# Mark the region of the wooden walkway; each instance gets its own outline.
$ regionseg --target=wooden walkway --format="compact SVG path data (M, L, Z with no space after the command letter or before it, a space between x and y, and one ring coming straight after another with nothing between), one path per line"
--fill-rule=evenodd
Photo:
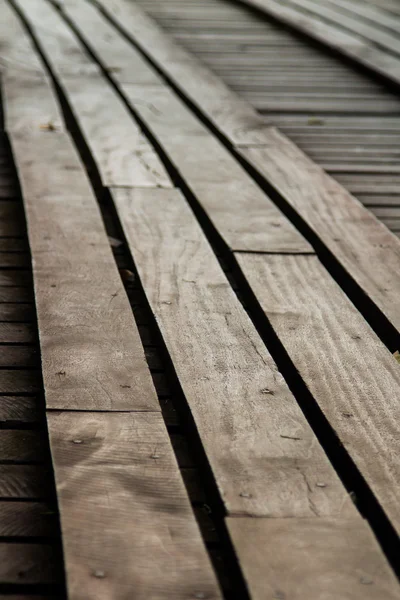
M225 0L172 0L167 2L119 0L0 0L0 54L4 125L4 173L0 173L1 246L0 281L0 347L8 347L0 367L2 497L0 501L0 595L86 599L299 599L390 600L400 598L399 413L400 366L393 353L400 349L400 241L375 215L399 232L397 209L399 96L254 12ZM37 336L31 290L35 296L43 381L31 351ZM57 501L64 561L59 556L59 524L53 522ZM55 479L45 475L49 446ZM311 93L307 86L315 67L318 85ZM26 248L22 200L32 262ZM14 179L9 144L21 190Z

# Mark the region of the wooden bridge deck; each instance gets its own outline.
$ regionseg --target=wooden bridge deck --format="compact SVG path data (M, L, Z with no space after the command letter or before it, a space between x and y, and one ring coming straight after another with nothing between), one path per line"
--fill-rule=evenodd
M400 101L394 69L396 44L388 47L388 17L397 7L368 4L378 23L379 44L364 31L362 41L379 67L360 58L360 33L347 25L345 36L330 22L339 53L350 35L353 65L270 19L277 1L157 0L0 0L0 57L3 118L0 163L0 597L94 599L303 599L388 600L400 598L399 407L400 366L394 355L400 348L400 242L399 157ZM320 28L315 0L284 0L292 12L290 26L315 38L298 16L307 3L307 27ZM322 6L331 12L357 10L358 0L324 0ZM287 13L272 15L288 24ZM390 39L400 35L393 26Z

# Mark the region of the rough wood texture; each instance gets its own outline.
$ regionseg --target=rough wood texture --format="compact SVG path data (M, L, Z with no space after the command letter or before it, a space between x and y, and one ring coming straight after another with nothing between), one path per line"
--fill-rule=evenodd
M195 421L227 510L231 514L274 516L305 516L346 514L353 511L346 494L282 377L232 290L202 232L182 196L176 191L115 189L112 193L149 302L156 317ZM317 482L327 482L326 488L318 487Z
M54 537L57 533L57 514L45 503L27 501L21 502L0 501L0 537Z
M59 567L59 555L57 550L50 545L32 543L28 544L20 544L0 543L0 583L5 584L41 584L58 583L61 579L62 575Z
M246 102L233 93L221 80L218 76L214 74L189 53L178 45L150 18L135 3L128 0L96 0L95 4L100 7L117 22L121 28L144 48L148 55L161 65L164 70L179 87L184 87L192 102L208 115L211 121L221 129L235 143L258 143L262 138L263 128L267 127L265 120Z
M398 276L398 267L400 255L400 241L352 196L284 136L274 129L270 130L264 147L241 149L241 154L259 170L301 216L334 255L347 271L379 308L396 328L400 330L400 311L398 299L400 292L400 284Z
M236 258L264 311L308 388L377 498L396 530L400 533L400 472L397 459L400 449L400 411L396 400L400 386L400 366L316 258L312 256L280 256L239 254Z
M156 153L140 130L120 99L104 77L98 73L98 68L86 52L83 47L54 8L44 0L20 0L19 4L34 29L47 58L67 97L82 133L99 169L102 181L105 186L113 185L148 187L158 186L170 187L171 183ZM76 55L85 55L85 60L97 68L89 75L80 74L74 75L64 69L65 62L72 65L76 64Z
M393 36L389 36L383 32L378 33L377 27L371 28L357 18L351 21L351 29L357 29L356 33L341 28L338 24L344 24L345 17L315 3L304 0L296 0L283 3L275 0L239 0L243 3L259 9L326 45L357 61L389 79L395 83L400 85L400 58L387 51L375 46L377 36L379 36L381 46L383 37L384 46L393 45ZM317 15L321 12L329 15L328 23ZM306 7L306 11L298 10L297 6ZM336 25L331 23L334 16ZM376 38L374 40L368 39L372 37Z
M221 597L198 530L175 460L161 415L153 414L140 414L52 412L48 416L49 429L52 452L57 467L56 482L60 507L69 596L70 600L124 599L134 591L135 600L148 600L200 598L216 599Z
M27 213L28 231L32 254L43 373L47 407L89 410L160 410L148 369L140 339L126 294L115 264L96 200L90 190L83 194L88 183L68 137L62 133L43 133L33 137L12 136L12 144L21 179L24 200ZM52 158L54 167L48 172L48 164ZM42 177L45 169L52 177Z
M0 430L0 462L30 463L35 462L43 462L45 455L45 449L46 445L43 437L38 431Z
M9 499L42 500L50 496L50 488L49 483L50 479L50 475L47 468L40 465L0 465L0 499Z
M197 198L218 231L232 249L275 252L312 252L312 248L262 191L218 140L214 137L167 87L154 89L154 93L149 96L148 88L124 84L123 89L132 105L146 123L176 168Z
M230 518L226 521L253 600L265 600L269 599L284 600L353 600L392 600L400 598L398 583L387 564L375 539L366 523L361 519L264 519Z

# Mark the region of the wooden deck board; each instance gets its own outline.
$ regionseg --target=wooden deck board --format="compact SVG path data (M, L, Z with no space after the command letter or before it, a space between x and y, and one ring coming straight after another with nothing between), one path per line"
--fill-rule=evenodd
M264 600L268 598L302 600L319 600L323 598L339 598L343 600L374 600L398 598L398 585L381 557L379 548L369 529L362 520L292 519L289 526L286 519L269 519L229 518L228 523L229 531L238 550L238 557L243 567L246 580L253 600ZM301 563L301 570L293 566ZM264 548L264 553L259 552L260 547Z
M205 552L183 485L161 415L155 414L142 414L57 412L47 415L53 456L56 466L56 481L61 510L61 516L69 595L71 599L125 598L133 592L137 600L201 597L216 599L221 597Z
M317 403L362 474L395 528L400 532L400 520L398 492L399 488L396 445L400 435L395 430L399 417L396 399L400 385L400 366L380 341L316 258L312 256L282 256L238 254L236 258L267 317Z

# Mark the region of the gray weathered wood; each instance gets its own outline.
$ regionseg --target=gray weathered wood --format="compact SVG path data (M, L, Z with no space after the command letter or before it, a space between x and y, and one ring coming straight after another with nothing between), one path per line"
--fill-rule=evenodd
M295 0L295 3L283 4L275 0L240 0L245 4L258 8L270 15L306 34L332 48L370 68L390 79L396 84L400 84L400 59L385 50L378 49L374 43L363 37L358 33L350 33L333 24L327 23L314 15L297 9L296 4L299 0ZM313 3L313 11L322 9ZM337 20L343 20L343 16L338 15ZM303 4L307 0L301 0Z
M51 132L30 136L12 135L11 141L20 175L27 214L29 239L32 253L43 372L47 408L54 408L116 410L160 410L129 303L117 270L97 204L69 138L63 133ZM51 160L54 165L49 177L43 175Z
M177 44L150 18L141 10L137 4L128 0L98 0L94 2L115 19L121 27L141 45L151 57L163 67L171 79L179 86L184 85L195 105L206 111L208 117L232 139L237 143L256 143L262 139L263 128L267 126L265 119L256 113L250 105L235 94L222 82L220 78L203 65L189 53Z
M400 281L398 277L398 269L400 254L400 244L398 239L353 197L285 137L276 130L270 129L268 143L263 147L240 149L241 154L261 172L298 213L335 256L353 278L374 302L396 328L400 330L400 312L398 300L400 292Z
M361 519L266 519L228 518L227 524L253 600L265 600L271 598L278 600L332 600L380 600L384 598L392 600L399 598L399 585L387 564L375 539L366 523Z
M19 5L33 28L59 82L63 88L83 134L99 169L104 186L113 185L155 186L170 187L172 184L156 153L147 140L120 99L104 77L100 73L98 67L54 8L44 0L18 0ZM70 72L69 65L73 69L78 57L85 57L85 62L94 67L94 71L88 74Z
M400 449L399 411L397 398L400 387L400 366L317 259L313 256L284 256L237 254L236 258L264 311L308 388L375 495L396 530L400 532L400 472L397 459Z
M112 193L150 305L156 317L195 421L227 510L231 514L282 516L305 516L346 514L353 511L346 494L284 381L231 288L193 215L178 191L113 189ZM328 483L326 488L316 486L321 480Z
M198 530L175 460L161 414L146 414L54 412L47 415L52 453L56 466L56 482L61 512L61 520L69 597L73 600L106 598L121 599L134 592L135 599L183 599L200 597L217 599L221 597Z

